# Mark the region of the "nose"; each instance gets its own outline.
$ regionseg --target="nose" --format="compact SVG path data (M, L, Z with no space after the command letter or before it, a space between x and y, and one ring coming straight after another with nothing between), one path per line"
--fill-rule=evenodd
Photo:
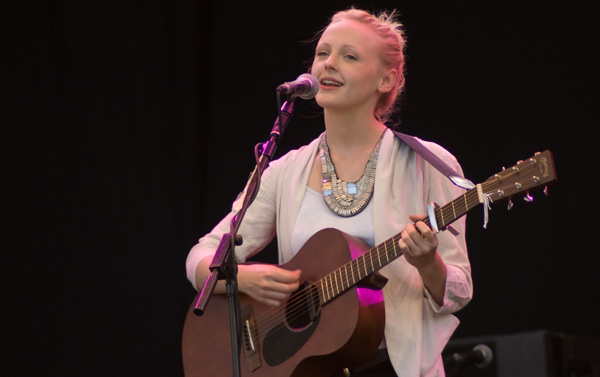
M328 70L333 70L333 71L337 70L337 66L335 58L333 54L332 54L328 56L329 57L325 60L324 65L325 69Z

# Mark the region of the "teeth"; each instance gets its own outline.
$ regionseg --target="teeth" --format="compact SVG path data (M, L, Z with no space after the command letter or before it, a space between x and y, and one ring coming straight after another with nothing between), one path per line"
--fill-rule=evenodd
M323 85L328 86L341 86L341 84L337 82L328 80L323 80L322 83Z

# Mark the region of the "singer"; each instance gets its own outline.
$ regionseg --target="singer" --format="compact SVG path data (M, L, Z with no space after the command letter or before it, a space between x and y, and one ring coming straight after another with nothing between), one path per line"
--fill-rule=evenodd
M465 238L465 217L453 224L459 235L446 232L435 233L421 220L430 202L445 204L464 193L418 153L394 135L389 117L396 111L405 82L405 34L395 11L376 14L351 8L334 14L328 26L319 33L310 73L318 80L319 88L314 100L323 110L325 129L313 142L272 162L263 175L259 192L246 214L240 228L243 244L235 249L237 260L241 262L260 251L277 235L279 263L287 263L303 253L302 246L321 229L336 228L373 247L400 233L402 238L394 245L403 255L378 271L388 280L382 290L385 313L385 328L374 344L375 357L364 362L334 360L336 370L332 372L327 363L310 366L327 373L306 372L306 375L431 377L444 375L441 353L458 324L458 319L451 314L463 308L471 300L473 288ZM274 309L286 306L286 302L304 282L304 273L315 265L326 265L337 250L325 248L316 251L309 265L290 269L264 264L239 264L238 289L257 303L255 307L267 305ZM222 235L227 232L237 207L234 202L232 211L191 249L187 261L187 276L196 289L201 288L209 273L209 266ZM421 141L426 147L456 171L463 172L454 156L436 143ZM282 375L274 369L289 359L263 361L256 371L245 370L242 375ZM329 305L323 305L310 320L324 322ZM284 350L290 342L282 340L273 352ZM338 276L330 281L333 290L338 289ZM315 324L316 332L330 330ZM266 368L274 368L270 374L261 374ZM224 286L219 286L216 292L224 293ZM269 346L262 343L260 353ZM336 313L339 319L346 313ZM303 350L311 345L309 340Z

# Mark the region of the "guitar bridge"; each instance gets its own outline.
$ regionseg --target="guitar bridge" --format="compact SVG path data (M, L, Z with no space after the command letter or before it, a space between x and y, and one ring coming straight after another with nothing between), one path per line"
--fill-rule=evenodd
M261 366L261 361L258 335L255 321L255 317L251 306L247 306L242 310L243 326L242 331L243 335L245 355L248 363L252 372Z

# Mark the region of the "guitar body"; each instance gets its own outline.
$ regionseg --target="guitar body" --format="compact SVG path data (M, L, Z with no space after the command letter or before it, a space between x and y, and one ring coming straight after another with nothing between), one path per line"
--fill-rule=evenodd
M384 326L384 309L381 291L358 286L351 288L324 305L315 305L310 316L299 321L291 316L284 315L280 325L263 332L257 330L260 341L254 345L252 355L248 355L249 341L245 337L241 338L240 363L241 376L247 377L278 376L294 376L328 377L344 368L357 365L369 358L377 349L382 339ZM194 315L192 304L186 318L183 335L183 363L186 377L215 376L233 376L233 366L230 336L229 301L226 295L212 295L204 316ZM314 282L331 272L333 268L343 265L369 248L364 242L335 229L325 229L314 235L291 261L280 267L290 270L302 269L302 280ZM250 321L270 316L274 308L261 304L240 293L241 322Z

